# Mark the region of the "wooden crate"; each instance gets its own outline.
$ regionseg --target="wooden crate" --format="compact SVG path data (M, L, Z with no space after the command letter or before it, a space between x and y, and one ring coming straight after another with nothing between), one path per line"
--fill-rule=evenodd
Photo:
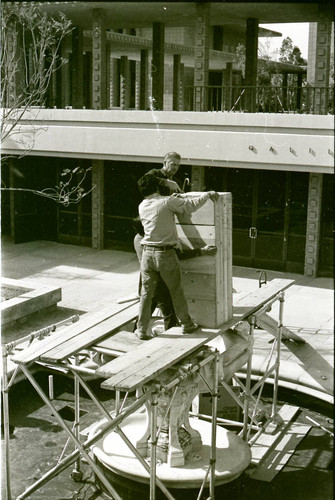
M190 215L178 217L177 226L177 232L184 248L198 248L207 245L214 245L218 248L215 256L203 256L181 261L184 291L189 305L190 313L194 320L202 326L210 328L216 328L231 319L233 314L232 301L232 198L231 193L219 193L219 199L215 202L208 200L203 207ZM188 193L183 196L190 197L200 193Z

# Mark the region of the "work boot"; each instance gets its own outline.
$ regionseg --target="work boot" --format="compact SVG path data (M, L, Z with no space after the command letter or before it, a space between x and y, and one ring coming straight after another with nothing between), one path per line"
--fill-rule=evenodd
M192 323L183 324L182 327L182 334L188 334L193 332L199 328L199 325L194 322L190 322Z
M151 335L147 335L147 333L145 332L141 332L138 330L136 330L135 333L140 340L149 340L153 338Z

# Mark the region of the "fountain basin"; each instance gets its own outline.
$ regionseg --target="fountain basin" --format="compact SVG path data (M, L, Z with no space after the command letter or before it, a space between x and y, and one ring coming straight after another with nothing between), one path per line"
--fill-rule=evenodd
M165 463L157 463L157 476L168 488L187 489L200 487L206 474L210 460L211 438L211 423L191 417L190 422L193 428L200 432L202 439L202 446L201 451L186 458L185 465L178 467L172 467ZM149 475L136 457L123 441L117 432L111 431L90 448L96 459L105 471L107 477L116 475L124 479L148 485L150 481ZM245 442L232 432L218 426L217 430L215 484L220 485L234 480L249 466L251 459L250 448ZM145 412L136 412L125 419L119 426L128 437L132 443L136 443L137 439L142 436L147 424L147 417ZM90 429L89 439L93 437L107 421L103 419Z
M33 313L50 307L56 305L62 298L61 288L55 288L38 285L21 280L2 278L1 281L1 286L2 296L6 299L1 302L1 321L2 327L6 326L7 327L16 321Z

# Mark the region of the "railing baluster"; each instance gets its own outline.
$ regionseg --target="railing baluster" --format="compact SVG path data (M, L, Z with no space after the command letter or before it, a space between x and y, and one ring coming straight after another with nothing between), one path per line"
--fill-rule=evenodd
M253 102L256 106L255 112L278 113L292 113L319 114L322 110L334 115L334 90L330 87L293 86L287 85L287 87L277 86L252 86L234 85L232 86L212 85L203 88L200 97L203 103L207 101L207 110L215 112L223 111L238 112L242 112L247 111L246 106ZM185 87L185 111L194 111L194 87Z

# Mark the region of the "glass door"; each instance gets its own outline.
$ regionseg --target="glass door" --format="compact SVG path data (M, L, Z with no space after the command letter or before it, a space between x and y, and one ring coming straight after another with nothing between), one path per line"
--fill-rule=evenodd
M278 171L255 171L255 188L258 190L254 200L256 207L255 216L253 219L253 226L250 230L249 237L254 240L254 266L267 269L284 270L285 266L285 254L286 246L285 229L286 188L286 173Z
M206 177L206 189L222 190L232 192L233 206L233 265L292 272L303 273L306 241L306 226L308 199L308 190L309 174L302 172L293 172L235 169L228 169L209 168Z
M254 253L254 239L249 238L250 230L254 225L255 213L254 202L254 171L238 169L228 170L228 177L227 181L228 187L228 191L232 192L233 202L233 244L234 264L245 266L252 266Z

